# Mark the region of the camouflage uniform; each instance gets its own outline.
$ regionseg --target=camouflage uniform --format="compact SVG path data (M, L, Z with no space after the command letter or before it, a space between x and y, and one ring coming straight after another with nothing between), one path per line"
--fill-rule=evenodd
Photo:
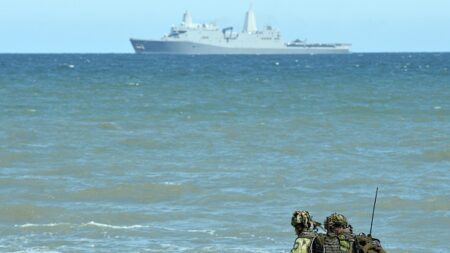
M315 228L318 223L312 220L312 217L310 216L308 211L294 211L291 221L291 225L296 229L297 237L294 244L293 249L289 252L294 253L311 253L320 252L315 249L319 248L319 245L317 245L316 238L319 235L315 232Z

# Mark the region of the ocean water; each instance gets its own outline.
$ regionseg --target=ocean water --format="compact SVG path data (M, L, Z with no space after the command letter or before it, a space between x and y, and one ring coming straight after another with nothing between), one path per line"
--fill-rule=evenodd
M291 214L295 209L308 210L318 222L335 211L347 216L356 233L369 232L372 207L376 186L379 190L372 235L380 239L387 252L450 252L450 53L374 54L354 54L349 55L261 56L170 56L62 54L58 55L0 54L0 252L289 252L296 237L290 223Z

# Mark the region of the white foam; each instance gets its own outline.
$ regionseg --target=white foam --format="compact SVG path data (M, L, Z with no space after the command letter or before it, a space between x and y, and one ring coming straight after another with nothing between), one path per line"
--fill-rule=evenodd
M169 182L167 181L162 183L165 185L177 185L177 186L181 185L181 183L173 182Z
M216 234L215 233L215 231L213 230L208 230L204 229L206 230L188 230L188 232L195 233L206 233L212 235Z
M56 251L44 249L36 248L31 248L33 249L28 249L19 251L15 251L12 253L59 253L59 251Z
M107 224L94 222L95 221L91 221L82 225L87 226L92 226L108 228L117 229L128 229L143 228L147 226L138 225L122 226L120 226Z
M51 227L64 226L71 225L68 223L54 223L44 224L40 224L26 223L28 224L18 225L14 225L14 227L26 228L35 227Z
M14 227L24 228L43 227L49 227L68 226L92 226L108 228L115 229L129 229L144 228L148 226L138 225L121 226L106 224L96 222L92 221L90 222L79 225L68 223L55 223L41 224L37 224L29 223L21 225L14 225Z

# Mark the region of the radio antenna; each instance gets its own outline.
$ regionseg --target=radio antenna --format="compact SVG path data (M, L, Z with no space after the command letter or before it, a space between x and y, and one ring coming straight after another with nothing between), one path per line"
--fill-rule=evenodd
M370 227L369 236L372 236L372 229L373 221L373 217L375 214L375 207L377 203L378 190L378 186L377 189L377 191L375 193L375 200L373 202L372 214L372 218L370 222Z
M377 198L378 188L377 186L376 191L375 198L374 200L372 214L370 227L369 236L371 236L372 232L373 223L375 210Z

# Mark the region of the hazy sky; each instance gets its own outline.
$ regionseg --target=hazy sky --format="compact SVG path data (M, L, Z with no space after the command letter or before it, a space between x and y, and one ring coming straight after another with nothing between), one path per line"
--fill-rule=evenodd
M134 52L129 42L130 37L139 38L158 39L169 31L170 26L180 23L183 12L189 10L195 23L214 22L221 27L234 26L239 32L242 28L245 14L252 3L259 29L268 24L281 31L283 40L288 41L298 38L306 39L310 42L342 42L353 43L353 52L402 52L406 51L435 52L450 51L450 0L261 0L244 1L240 0L65 0L0 0L0 53L27 52L44 53L77 52L100 53L108 52L127 53Z

